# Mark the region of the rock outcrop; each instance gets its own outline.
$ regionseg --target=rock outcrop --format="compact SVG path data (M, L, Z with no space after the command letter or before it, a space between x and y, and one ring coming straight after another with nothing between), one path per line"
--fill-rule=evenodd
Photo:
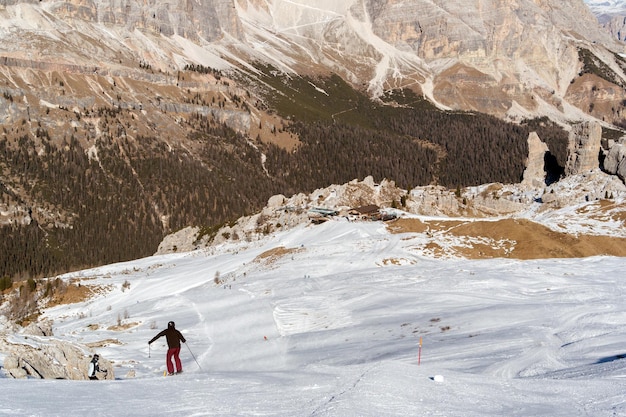
M602 25L614 36L619 40L626 43L626 15L624 16L613 16L610 20Z
M611 174L616 175L626 183L626 138L622 138L620 142L612 145L607 154L604 161L604 170Z
M599 159L601 147L602 131L600 123L596 122L583 122L574 125L569 135L568 154L568 158L565 169L566 176L579 174L597 169L599 168Z
M613 0L597 1L585 0L585 1L600 23L610 34L620 41L626 42L626 4L621 0Z
M88 379L88 368L91 356L85 349L74 344L58 340L29 336L14 337L10 340L0 340L1 351L6 354L4 361L4 372L7 377L17 378L64 379L81 380ZM113 367L109 361L100 357L100 370L108 370L98 375L99 379L115 379Z
M545 179L546 175L545 168L545 154L549 151L548 147L539 137L536 132L530 132L528 140L528 146L529 150L528 157L526 161L526 168L523 174L522 185L525 185L535 187L540 187L545 185Z
M624 81L624 73L613 52L623 52L624 46L600 28L597 20L581 0L553 0L508 2L504 0L473 2L457 0L339 0L311 6L305 2L289 2L273 0L204 1L154 0L148 2L91 0L42 1L33 0L0 0L0 16L8 29L0 32L0 59L39 61L30 63L28 68L58 64L85 66L93 70L96 61L98 73L113 75L116 70L134 68L140 61L165 74L174 74L189 62L220 69L241 68L248 74L251 61L265 62L285 72L335 72L356 85L366 87L373 96L381 96L390 86L414 88L443 106L457 109L474 110L503 116L513 109L523 108L522 113L540 113L545 103L562 113L569 89L577 90L572 82L580 73L581 49L588 49L603 67L610 67L616 78ZM615 110L626 95L618 87L612 100ZM28 25L20 24L27 15Z
M156 254L172 253L179 252L187 252L199 248L196 242L200 228L189 226L166 236L159 245Z
M342 185L333 185L307 195L302 193L287 197L278 194L270 198L260 213L238 219L236 223L222 227L213 236L198 238L198 229L190 228L167 237L159 247L157 254L172 252L172 242L176 242L177 248L206 249L231 242L253 242L271 233L312 223L311 210L324 209L337 213L334 217L337 221L360 221L350 216L351 208L367 205L376 205L389 214L400 214L404 212L420 215L454 217L472 217L479 218L510 215L536 209L540 212L559 209L570 205L607 199L622 201L626 198L626 185L616 176L595 169L579 174L569 176L549 185L542 182L542 160L547 148L536 135L531 135L530 168L526 177L532 184L503 184L495 183L455 190L433 185L404 190L397 187L394 182L386 180L377 185L370 176L361 181L355 180ZM531 209L532 203L541 205ZM394 206L401 210L394 212Z

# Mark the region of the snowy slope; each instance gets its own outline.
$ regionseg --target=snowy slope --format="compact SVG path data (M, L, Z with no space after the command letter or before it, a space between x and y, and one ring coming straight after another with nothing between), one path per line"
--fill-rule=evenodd
M55 321L54 338L85 343L113 340L95 351L115 362L117 381L14 380L0 377L0 415L35 416L133 415L228 416L626 416L625 306L624 302L626 259L605 257L532 261L498 260L481 261L430 259L415 249L417 234L389 234L381 223L334 221L317 226L307 225L262 240L189 253L155 257L68 274L64 279L81 278L84 285L98 285L108 290L87 302L50 308L44 314ZM182 351L185 374L163 378L165 347L163 338L148 348L147 342L172 319L189 341ZM12 335L14 343L38 344L38 338ZM108 330L122 315L129 328L121 331ZM420 338L424 344L418 364ZM135 378L126 376L133 369Z

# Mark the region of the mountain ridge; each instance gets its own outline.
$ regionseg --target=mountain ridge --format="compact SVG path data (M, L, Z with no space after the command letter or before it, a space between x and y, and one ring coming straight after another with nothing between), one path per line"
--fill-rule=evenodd
M523 2L513 8L497 0L488 5L453 2L427 2L416 0L394 2L345 0L315 7L302 3L275 1L262 3L242 0L231 3L205 2L201 6L182 2L150 4L142 7L131 2L120 2L117 6L93 0L88 2L33 2L5 1L2 13L6 19L2 38L8 41L0 52L15 57L28 55L37 50L44 52L38 59L65 60L92 66L94 57L112 68L131 60L144 60L164 72L173 71L193 61L214 68L230 67L255 72L246 61L267 61L281 70L295 73L310 71L333 71L357 85L365 85L372 96L379 96L388 88L411 87L443 106L460 109L472 109L503 116L515 100L530 113L538 111L529 97L543 90L554 92L559 99L566 100L566 91L575 77L579 44L599 54L598 45L604 45L618 52L626 49L599 30L597 22L582 1L554 2ZM448 86L459 75L482 82L492 96L491 104L480 99L472 89ZM608 55L601 57L623 81L625 72ZM509 92L497 92L504 81ZM465 102L457 104L453 97L463 97ZM470 69L480 72L472 77ZM15 40L14 33L24 33Z
M597 17L602 26L617 39L623 42L626 42L626 6L623 2L615 0L608 1L586 0L586 2L592 11Z

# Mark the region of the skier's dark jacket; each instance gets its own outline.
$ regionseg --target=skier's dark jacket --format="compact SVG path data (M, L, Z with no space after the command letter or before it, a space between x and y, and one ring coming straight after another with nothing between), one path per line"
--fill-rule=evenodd
M149 345L150 344L162 336L166 336L167 343L169 348L180 348L180 342L186 343L184 336L176 329L173 324L168 324L168 328L162 331L156 335L153 339L149 341Z

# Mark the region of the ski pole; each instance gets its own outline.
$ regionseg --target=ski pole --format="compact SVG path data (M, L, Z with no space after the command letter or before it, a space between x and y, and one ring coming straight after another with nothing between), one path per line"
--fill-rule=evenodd
M418 359L418 367L421 363L421 359L422 347L422 338L421 336L419 342Z
M198 366L198 368L202 371L203 371L200 365L196 359L193 353L186 342L185 343L185 347L186 345L192 357Z
M150 352L151 348L151 344L149 342L149 359L151 357L151 353Z

